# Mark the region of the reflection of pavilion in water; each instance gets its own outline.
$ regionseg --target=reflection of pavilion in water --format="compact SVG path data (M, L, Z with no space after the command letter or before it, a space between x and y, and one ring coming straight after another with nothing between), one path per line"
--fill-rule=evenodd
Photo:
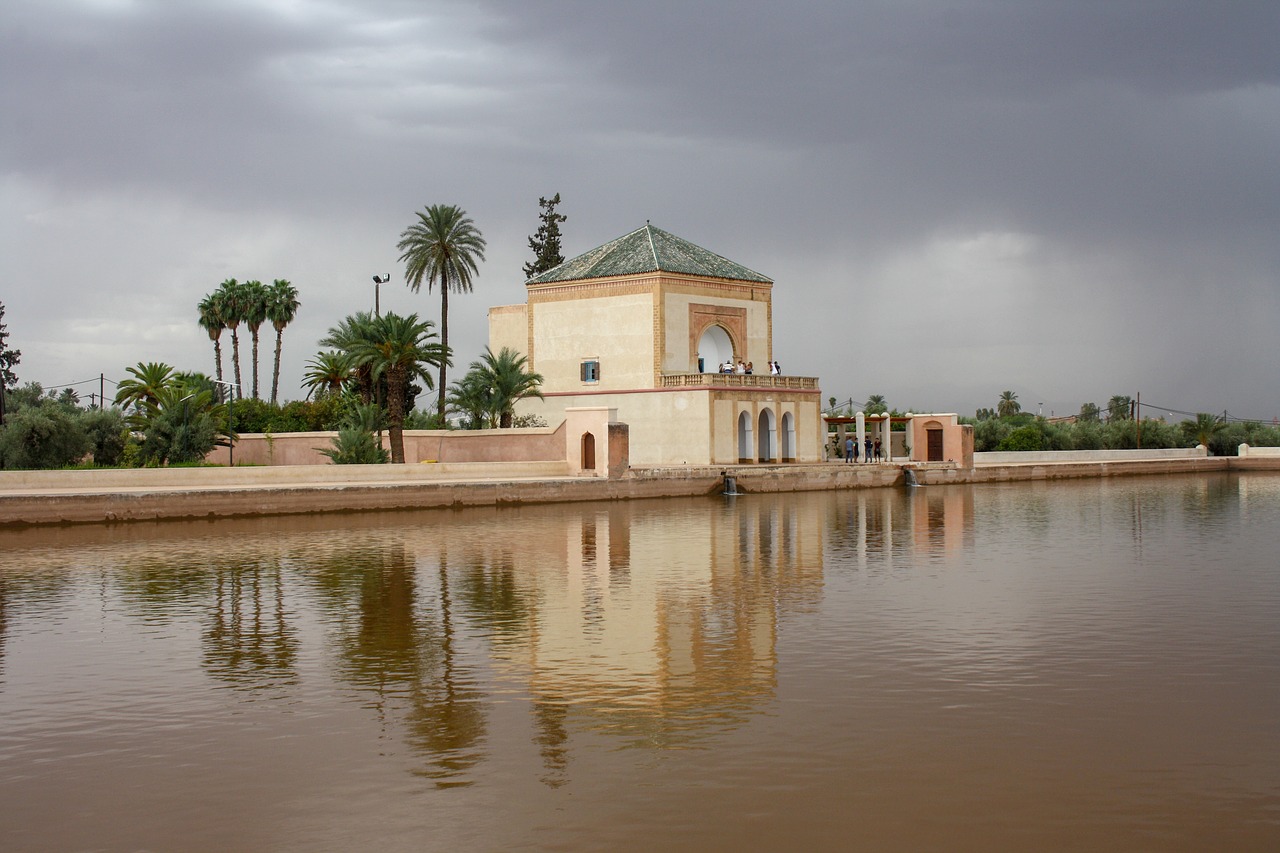
M557 542L547 542L548 550L522 550L513 556L521 577L538 587L530 593L543 605L524 636L496 651L501 659L528 672L530 688L542 701L608 720L608 727L666 741L691 736L697 727L727 723L760 699L771 697L775 681L777 625L781 608L811 598L822 584L821 517L778 502L756 505L740 502L697 513L646 512L641 505L614 505L600 511L565 517Z
M905 489L857 490L840 502L829 530L830 544L834 553L853 559L859 568L865 568L871 563L891 565L896 557L910 555L914 559L951 554L972 546L974 504L972 490L966 487L928 486Z

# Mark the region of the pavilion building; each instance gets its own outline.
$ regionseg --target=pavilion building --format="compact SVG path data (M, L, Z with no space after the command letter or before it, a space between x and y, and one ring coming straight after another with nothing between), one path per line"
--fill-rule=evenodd
M520 414L538 414L553 426L575 411L608 409L609 421L626 423L631 466L814 462L823 459L824 427L818 378L771 374L769 364L773 359L772 279L648 224L526 281L527 300L524 304L494 307L489 310L489 345L493 352L507 346L527 356L530 370L542 374L545 400L523 400L516 408ZM719 373L721 363L751 363L753 373Z

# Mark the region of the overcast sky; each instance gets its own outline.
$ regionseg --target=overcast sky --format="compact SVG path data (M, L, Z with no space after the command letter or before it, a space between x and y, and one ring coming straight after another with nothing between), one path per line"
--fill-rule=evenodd
M1144 405L1263 418L1280 416L1280 3L1099 0L842 0L838 2L437 2L422 0L8 0L0 5L0 294L21 380L58 386L154 360L213 374L212 346L196 322L196 303L226 278L289 279L300 290L301 314L285 334L282 396L293 399L319 338L347 313L373 308L373 274L391 272L382 308L439 320L439 295L407 291L394 244L417 210L434 203L460 204L474 219L489 246L472 294L451 299L450 334L461 369L485 347L489 306L524 302L522 273L541 197L561 193L566 258L651 223L773 278L774 350L786 373L820 376L823 395L859 401L876 392L901 409L972 412L1014 389L1025 409L1064 414L1117 394L1142 395ZM264 334L263 373L269 385L270 346Z

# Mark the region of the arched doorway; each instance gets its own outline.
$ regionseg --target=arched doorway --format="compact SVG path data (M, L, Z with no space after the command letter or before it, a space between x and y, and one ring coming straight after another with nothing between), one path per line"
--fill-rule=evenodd
M732 341L727 331L721 325L713 324L706 328L699 339L696 358L701 361L701 365L695 365L702 372L714 373L718 371L721 364L734 359L734 351Z
M749 413L744 411L740 413L737 425L738 447L738 463L745 464L753 462L752 449L753 444L752 423Z
M796 458L795 435L795 418L793 412L787 412L782 415L780 436L781 440L781 458L783 462L794 462Z
M595 438L593 434L588 432L583 434L581 441L581 469L584 471L594 471L596 467Z
M767 407L760 411L758 422L758 462L770 462L776 459L776 421L773 411Z

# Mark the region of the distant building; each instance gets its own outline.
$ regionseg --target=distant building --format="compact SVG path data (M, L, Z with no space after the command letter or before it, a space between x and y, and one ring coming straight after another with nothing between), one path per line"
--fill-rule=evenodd
M775 357L772 339L772 279L664 231L647 225L572 259L526 282L527 303L489 309L489 347L495 352L508 346L528 356L531 370L543 374L545 401L523 400L517 411L540 414L552 426L563 420L566 409L602 407L616 411L616 420L628 425L631 466L807 462L821 461L823 433L818 378L771 374L769 364ZM752 363L753 374L719 373L722 363Z

